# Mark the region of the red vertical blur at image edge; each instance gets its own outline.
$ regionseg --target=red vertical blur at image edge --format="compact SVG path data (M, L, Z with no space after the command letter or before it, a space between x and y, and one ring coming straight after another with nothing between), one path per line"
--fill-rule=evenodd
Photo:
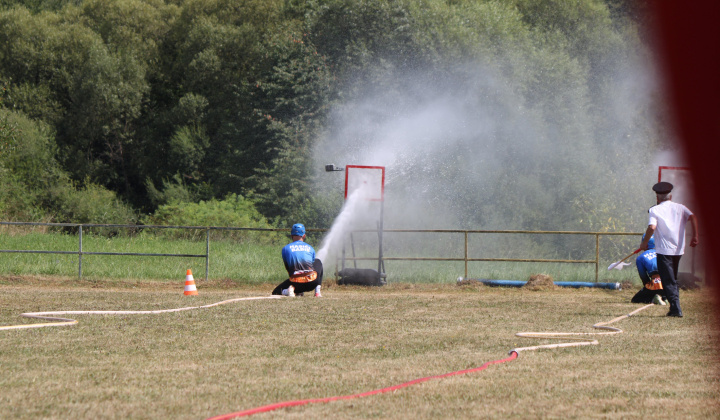
M693 2L654 1L648 2L654 17L656 36L660 54L660 64L666 88L666 98L669 102L679 142L692 169L698 208L693 210L698 215L699 229L706 241L720 236L720 226L711 220L720 201L716 192L718 158L720 158L720 77L720 29L720 2L709 0L698 0ZM720 302L720 289L717 284L720 271L720 260L710 250L707 259L706 285L710 286ZM716 313L720 321L720 310Z

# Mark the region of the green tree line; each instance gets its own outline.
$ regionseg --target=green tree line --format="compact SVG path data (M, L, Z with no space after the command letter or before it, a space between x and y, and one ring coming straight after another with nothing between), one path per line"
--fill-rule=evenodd
M314 226L328 227L333 219L326 200L312 192L313 172L311 154L335 106L367 96L367 87L386 92L403 89L403 76L422 69L438 77L458 71L456 63L477 63L503 74L530 109L554 109L554 116L567 115L567 130L572 130L573 107L592 107L607 99L608 67L646 49L644 3L627 0L169 0L0 0L0 81L2 85L0 116L0 218L7 220L106 223L167 223L169 214L188 214L179 224L236 223L237 217L222 221L207 215L214 209L235 209L257 226L282 226L299 218ZM612 129L613 121L598 117L592 125Z

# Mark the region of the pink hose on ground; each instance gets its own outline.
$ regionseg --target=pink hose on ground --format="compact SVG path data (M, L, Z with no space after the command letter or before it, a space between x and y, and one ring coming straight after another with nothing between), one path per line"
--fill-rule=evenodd
M226 420L239 417L249 416L254 414L276 410L281 408L297 406L313 403L323 403L340 400L345 400L370 396L393 391L434 379L438 379L452 376L466 374L483 370L487 368L491 365L498 364L514 360L519 356L516 352L511 352L510 356L504 359L487 362L479 367L437 375L417 379L397 385L389 387L352 395L338 396L315 399L298 400L282 402L213 417L206 420Z

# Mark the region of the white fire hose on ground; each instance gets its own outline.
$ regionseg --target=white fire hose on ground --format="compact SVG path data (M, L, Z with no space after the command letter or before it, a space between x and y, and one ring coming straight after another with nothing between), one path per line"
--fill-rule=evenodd
M24 324L8 326L0 326L0 330L4 330L25 329L47 327L65 326L77 324L79 322L74 319L59 317L69 315L129 315L158 314L208 308L239 301L266 299L279 299L283 296L272 295L270 296L236 298L201 306L188 307L159 310L133 311L57 311L39 312L23 313L19 316L29 318L46 320L54 322L33 324Z
M549 349L567 347L574 347L592 345L599 345L598 341L594 339L583 338L577 336L602 335L609 335L623 333L622 329L608 326L608 325L619 321L634 315L645 309L655 305L653 304L648 304L629 313L615 318L606 322L600 322L593 325L593 328L597 329L608 330L601 332L519 332L514 335L526 338L573 340L569 342L541 345L511 349L509 353L518 353L522 351L531 351L541 349Z

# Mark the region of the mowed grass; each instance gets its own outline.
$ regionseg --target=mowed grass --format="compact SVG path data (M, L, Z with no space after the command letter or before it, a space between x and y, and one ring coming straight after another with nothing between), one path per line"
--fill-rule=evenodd
M49 418L98 419L200 419L284 401L355 394L396 385L419 378L481 366L484 362L506 358L509 349L558 341L517 338L514 333L526 331L593 332L591 325L618 317L641 306L628 303L635 290L566 289L533 291L523 289L439 284L393 284L379 288L343 287L327 283L323 299L304 297L235 302L217 307L168 314L112 316L78 315L79 325L0 332L0 418L27 419ZM433 380L389 393L357 399L288 408L256 415L251 418L372 418L395 419L422 418L717 418L720 412L716 314L709 289L681 292L685 318L666 318L667 307L652 307L613 325L624 329L622 334L597 337L601 345L521 353L518 359L474 373ZM211 283L199 287L199 297L182 296L182 282L136 283L120 288L115 283L55 281L51 279L0 278L0 326L39 322L19 317L22 312L61 310L152 310L204 305L236 297L267 296L274 284L237 287Z

